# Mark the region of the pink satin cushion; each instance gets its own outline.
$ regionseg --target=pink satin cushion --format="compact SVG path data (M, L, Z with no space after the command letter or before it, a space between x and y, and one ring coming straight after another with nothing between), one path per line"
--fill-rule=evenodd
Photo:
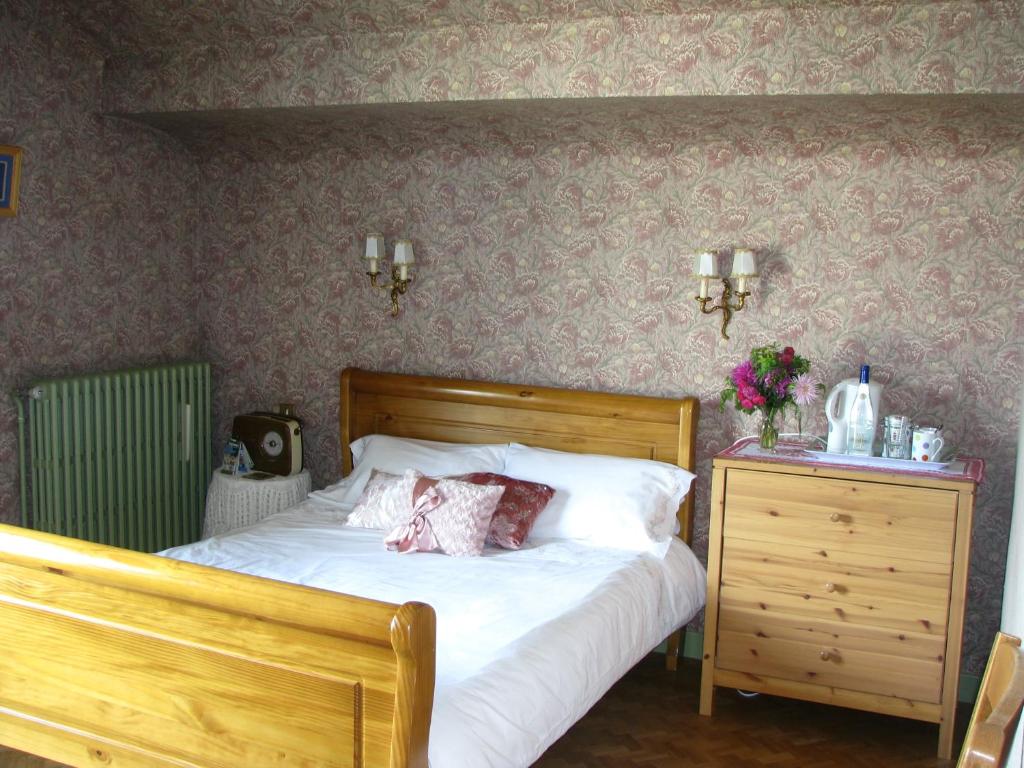
M425 515L440 551L453 556L478 556L483 550L491 519L504 489L499 486L490 487L443 477L434 486L441 497L441 503ZM414 516L414 489L417 482L424 475L413 469L408 469L401 476L375 471L355 508L347 520L348 525L389 530L408 523Z
M555 489L545 484L521 480L498 474L487 472L477 472L454 476L453 479L484 486L503 486L505 490L498 503L491 521L486 540L487 544L514 550L520 548L526 540L537 518L547 505L555 493Z

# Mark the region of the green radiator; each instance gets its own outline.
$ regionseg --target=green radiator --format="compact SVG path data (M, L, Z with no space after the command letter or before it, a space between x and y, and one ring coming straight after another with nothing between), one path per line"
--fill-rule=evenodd
M209 363L186 363L37 382L29 391L27 422L22 398L18 398L22 523L40 530L143 551L157 551L200 538L206 493L211 466L210 376Z

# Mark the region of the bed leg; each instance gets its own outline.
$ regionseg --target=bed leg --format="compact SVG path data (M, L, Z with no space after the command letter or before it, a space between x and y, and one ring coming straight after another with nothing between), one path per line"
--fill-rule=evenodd
M682 630L678 629L667 637L666 660L666 670L673 672L677 670L681 634Z

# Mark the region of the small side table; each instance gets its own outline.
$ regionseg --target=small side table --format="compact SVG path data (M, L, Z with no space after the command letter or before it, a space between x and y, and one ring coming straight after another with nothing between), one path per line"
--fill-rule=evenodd
M298 474L265 479L247 479L245 475L228 475L217 469L214 473L207 493L203 539L238 528L253 524L274 513L296 504L305 499L311 489L311 477L306 469Z

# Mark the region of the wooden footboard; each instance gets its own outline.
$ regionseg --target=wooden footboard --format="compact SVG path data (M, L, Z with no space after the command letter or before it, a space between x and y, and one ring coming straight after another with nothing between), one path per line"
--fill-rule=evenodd
M75 766L377 766L425 768L434 683L435 618L431 607L418 603L395 605L240 574L0 524L0 744Z

